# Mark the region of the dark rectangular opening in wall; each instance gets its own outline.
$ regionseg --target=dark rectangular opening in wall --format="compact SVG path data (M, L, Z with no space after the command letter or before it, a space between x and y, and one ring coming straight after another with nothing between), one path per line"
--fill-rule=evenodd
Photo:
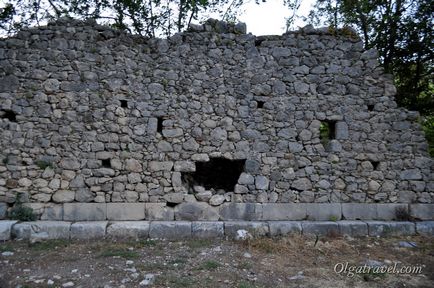
M6 119L7 119L11 122L16 122L16 113L11 110L1 110L0 112L1 118Z
M107 168L111 168L111 166L110 159L103 159L102 162L102 167Z
M187 184L190 187L199 185L204 187L208 190L212 189L217 190L222 189L225 191L234 191L235 186L238 182L239 177L244 170L245 159L239 160L231 160L223 158L212 158L207 162L196 162L196 171L192 173L183 173L182 178L183 182Z
M258 109L262 109L264 106L265 102L263 101L256 101L257 103L257 107Z
M376 105L371 104L369 105L367 105L368 111L373 111L375 106Z
M320 139L323 144L328 144L329 141L336 138L336 130L335 125L336 127L336 121L328 120L324 120L326 121L322 121L320 127Z
M379 167L380 162L376 161L371 161L371 163L373 167L374 170L378 170L378 165Z
M256 39L255 41L255 45L256 47L261 46L261 45L264 40L265 39Z
M126 100L120 100L121 106L123 108L128 108L128 101Z
M162 117L157 117L157 131L158 133L162 133L163 128L163 124L164 118Z

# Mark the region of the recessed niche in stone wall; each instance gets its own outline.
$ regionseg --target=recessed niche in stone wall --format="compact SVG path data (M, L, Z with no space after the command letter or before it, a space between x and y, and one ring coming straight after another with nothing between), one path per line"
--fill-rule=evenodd
M242 172L244 171L245 159L241 160L231 160L223 158L212 158L207 162L196 162L196 171L192 173L183 173L183 180L190 188L197 185L202 186L207 190L215 189L216 190L222 189L226 191L234 191L234 189Z
M126 100L120 100L121 106L123 108L128 108L128 101Z
M257 103L257 108L262 109L264 106L265 102L263 101L256 101Z
M321 122L320 131L320 138L321 142L323 145L327 145L328 144L330 140L332 140L336 138L336 121L329 120L325 120Z
M371 104L369 105L367 105L368 111L373 111L375 106L376 105Z
M111 168L111 163L110 159L103 159L102 162L102 167L107 168Z
M1 110L0 113L0 117L4 119L7 119L12 122L16 122L16 113L11 110Z
M164 118L162 117L157 117L157 132L161 134L163 129L163 124Z
M380 163L381 162L375 161L371 161L371 163L373 167L374 170L377 170Z
M266 39L256 39L255 41L255 45L256 47L261 46L262 42Z

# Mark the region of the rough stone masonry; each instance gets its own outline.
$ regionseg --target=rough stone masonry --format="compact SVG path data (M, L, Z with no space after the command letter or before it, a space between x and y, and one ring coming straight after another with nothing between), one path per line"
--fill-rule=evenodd
M238 214L233 203L253 203L243 207L242 215L256 213L255 206L275 203L434 203L433 162L427 152L427 144L418 122L418 113L398 108L394 100L396 90L390 75L385 75L378 63L376 50L364 51L362 41L350 31L306 28L279 36L256 36L246 33L245 25L208 20L204 25L192 25L188 31L166 39L149 39L127 34L95 23L62 19L45 27L25 29L13 37L0 40L0 220L19 198L46 219L76 219L88 218L76 213L91 213L90 220L100 211L106 217L110 213L118 220L134 206L117 206L111 212L109 206L116 202L143 203L134 219L173 219L173 211L186 220L219 219L219 211L226 215ZM100 203L85 211L83 203Z

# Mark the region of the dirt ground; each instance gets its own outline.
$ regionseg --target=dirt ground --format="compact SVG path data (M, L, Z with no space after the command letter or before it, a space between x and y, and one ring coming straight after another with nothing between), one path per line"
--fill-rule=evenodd
M0 287L180 287L236 287L240 288L257 287L370 287L434 287L434 239L421 237L379 238L324 238L292 236L281 238L262 238L238 242L227 240L209 240L167 241L155 239L136 241L117 241L112 240L80 242L74 241L52 240L35 243L20 241L12 241L0 243ZM381 271L380 267L394 267L398 270L404 267L421 269L420 273L400 274ZM347 262L347 271L360 267L353 277L345 273L336 274L344 269ZM377 266L377 270L361 271L364 264L370 267Z

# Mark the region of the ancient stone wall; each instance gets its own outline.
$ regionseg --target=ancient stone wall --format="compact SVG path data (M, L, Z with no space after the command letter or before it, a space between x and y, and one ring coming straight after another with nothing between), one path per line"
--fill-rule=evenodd
M351 33L306 28L280 36L257 37L245 33L245 26L212 21L167 39L147 39L126 34L94 23L61 20L46 27L23 30L14 37L0 39L0 201L12 205L19 193L23 202L42 203L91 202L158 202L173 206L183 202L203 202L203 207L218 206L226 202L286 203L432 203L434 199L434 177L425 139L418 123L418 114L398 107L393 99L396 91L390 76L384 74L378 63L376 50L364 51L362 42Z

